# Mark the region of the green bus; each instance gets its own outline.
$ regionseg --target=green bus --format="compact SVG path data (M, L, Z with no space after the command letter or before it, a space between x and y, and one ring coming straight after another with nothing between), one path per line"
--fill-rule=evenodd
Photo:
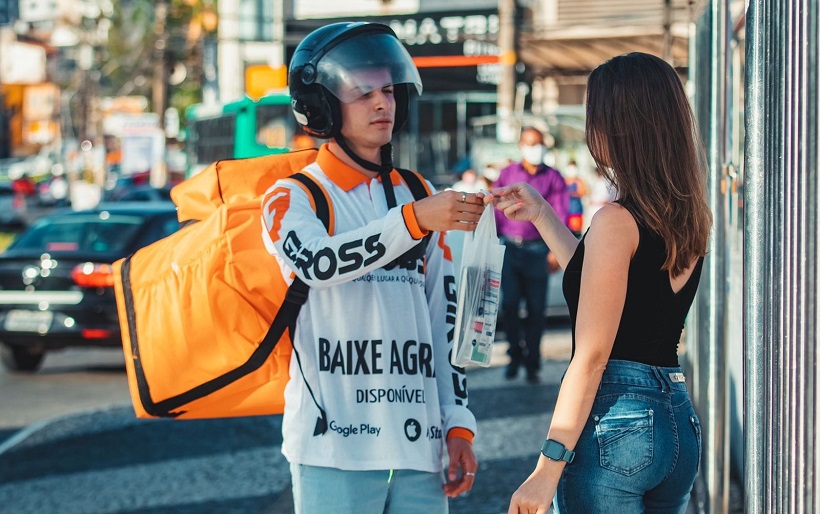
M186 110L187 131L186 138L187 169L186 178L196 174L214 161L230 158L245 158L287 152L297 128L290 106L290 95L286 92L265 95L257 101L247 97L229 103L208 105L204 104L193 105Z

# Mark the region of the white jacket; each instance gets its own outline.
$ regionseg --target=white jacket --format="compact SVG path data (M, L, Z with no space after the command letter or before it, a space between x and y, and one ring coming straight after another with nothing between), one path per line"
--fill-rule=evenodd
M289 462L349 470L410 469L434 472L441 471L445 439L454 427L476 433L475 419L469 409L464 371L449 364L457 299L450 252L441 233L433 233L426 246L411 206L413 195L395 170L391 175L398 207L388 210L381 181L370 178L343 163L323 145L315 163L304 169L331 198L331 236L321 223L302 185L290 179L278 180L263 197L263 237L268 250L276 257L284 277L298 276L312 288L297 321L283 424L283 452ZM322 435L313 435L319 413L310 393L326 411L330 429ZM416 246L416 253L404 255Z

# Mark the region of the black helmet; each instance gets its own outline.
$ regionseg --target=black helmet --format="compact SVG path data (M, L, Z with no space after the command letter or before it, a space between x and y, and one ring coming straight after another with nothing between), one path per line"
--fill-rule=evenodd
M303 39L297 47L290 63L288 80L292 99L291 106L297 121L307 133L315 137L326 138L339 137L341 128L340 101L349 102L371 91L374 86L357 84L351 71L364 68L384 68L390 72L396 103L396 109L393 133L397 132L407 120L409 91L412 83L420 95L422 86L418 71L407 51L389 26L377 23L355 22L342 22L328 25L315 30ZM356 92L353 98L350 91Z

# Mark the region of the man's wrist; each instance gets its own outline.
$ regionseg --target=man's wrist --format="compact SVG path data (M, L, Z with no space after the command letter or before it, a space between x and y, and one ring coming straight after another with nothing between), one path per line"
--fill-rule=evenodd
M458 427L454 427L449 430L447 434L447 439L456 438L463 439L472 444L474 437L474 433L466 428Z

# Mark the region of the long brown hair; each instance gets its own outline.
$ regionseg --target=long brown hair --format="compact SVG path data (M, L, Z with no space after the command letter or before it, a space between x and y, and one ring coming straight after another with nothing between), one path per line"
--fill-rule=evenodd
M670 271L673 277L682 274L696 257L705 256L712 223L712 215L706 199L706 160L698 129L689 103L680 80L673 68L660 58L645 53L631 53L613 58L596 68L588 78L586 118L586 137L591 154L602 174L617 187L619 202L632 212L637 221L660 235L666 243L667 256L662 268Z

